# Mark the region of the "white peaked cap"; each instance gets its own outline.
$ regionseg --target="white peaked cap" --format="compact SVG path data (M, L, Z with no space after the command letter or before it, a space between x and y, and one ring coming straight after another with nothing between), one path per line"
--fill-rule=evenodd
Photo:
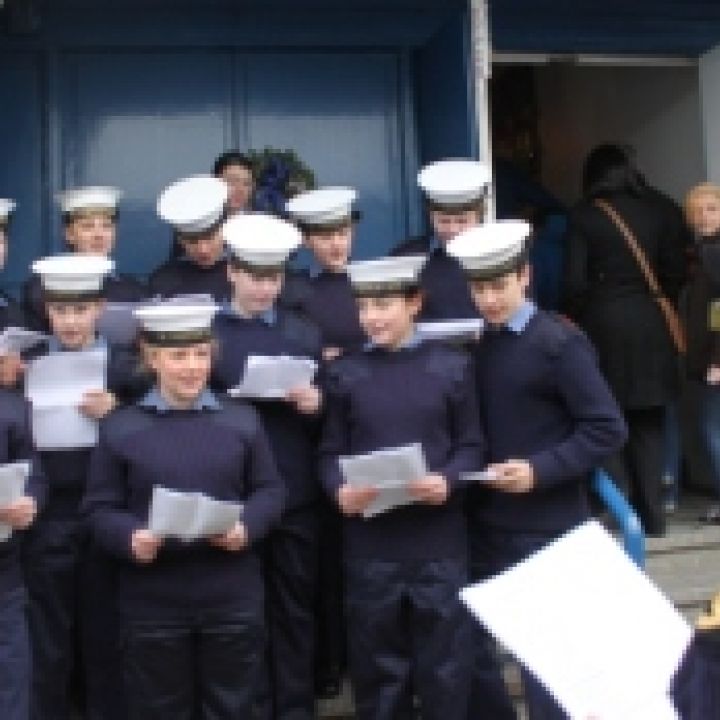
M10 215L14 210L16 206L15 200L0 198L0 223L6 223Z
M264 267L281 266L287 261L293 251L301 244L302 236L298 229L290 223L267 214L242 214L231 217L223 226L222 233L225 241L233 255L239 260L253 266Z
M115 212L122 194L119 189L107 186L89 186L69 189L56 194L56 201L63 213L69 214L81 211L98 210L107 210Z
M87 295L96 295L102 291L104 278L114 270L114 264L112 260L103 256L80 254L63 254L40 259L34 262L31 267L33 272L40 275L43 289L52 294L71 297Z
M332 225L347 220L352 219L353 205L357 198L357 193L354 189L347 187L325 187L302 193L292 198L287 202L286 209L291 218L302 225L319 226Z
M198 175L176 181L165 189L158 198L157 209L158 215L181 233L201 233L213 227L222 217L229 192L227 184L221 179L208 175Z
M213 319L219 308L213 303L202 302L194 305L181 303L163 302L149 304L134 310L134 315L138 319L143 330L148 333L156 336L161 340L179 340L186 339L189 343L201 339L210 334Z
M418 284L420 273L426 261L426 255L409 255L405 256L389 257L379 259L353 262L347 265L347 272L354 290L358 293L371 293L375 294L392 293Z
M426 165L418 174L418 184L429 200L440 206L461 206L476 201L483 197L492 178L490 167L487 163L469 159L446 159Z
M501 220L496 222L483 224L461 232L449 242L446 249L449 254L457 258L467 273L478 278L498 276L513 269L524 255L528 239L531 233L531 226L526 222L518 220Z

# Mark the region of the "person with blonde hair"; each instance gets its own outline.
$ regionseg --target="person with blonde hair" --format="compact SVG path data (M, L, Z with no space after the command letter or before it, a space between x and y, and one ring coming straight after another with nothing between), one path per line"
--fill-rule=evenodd
M717 493L720 497L720 333L710 328L709 317L709 307L712 302L720 299L720 186L704 181L690 189L685 199L684 206L686 220L696 238L697 268L686 290L685 317L688 345L686 363L686 368L689 378L703 384L700 426L702 437L707 449ZM720 503L709 507L702 517L706 522L720 523Z

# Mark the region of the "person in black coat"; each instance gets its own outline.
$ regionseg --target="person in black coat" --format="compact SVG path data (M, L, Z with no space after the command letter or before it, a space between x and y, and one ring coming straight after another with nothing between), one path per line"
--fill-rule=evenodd
M66 190L56 197L62 214L65 244L72 253L111 257L116 243L118 216L118 206L121 196L120 190L110 187L91 186ZM28 326L46 333L49 329L41 281L38 275L31 275L22 286L22 302ZM146 298L146 289L136 278L113 271L104 279L104 298L112 302L137 302Z
M619 229L595 202L602 199L610 204L634 233L665 295L675 302L684 273L684 256L681 238L669 231L666 210L640 179L624 150L614 145L602 145L592 151L586 160L583 181L583 199L570 211L565 252L564 285L565 308L569 316L586 330L597 349L601 368L625 414L629 429L629 439L624 451L608 463L608 469L618 483L626 488L647 533L661 536L666 529L662 498L663 443L666 408L676 395L678 387L677 357L664 317L636 261Z
M683 306L688 345L685 366L689 378L703 385L700 426L716 484L716 492L720 497L720 332L718 327L711 327L710 318L711 303L720 300L720 187L709 183L703 183L691 189L686 198L685 206L688 223L695 234L697 263L694 274L686 288ZM720 506L713 504L702 518L710 522L720 522Z

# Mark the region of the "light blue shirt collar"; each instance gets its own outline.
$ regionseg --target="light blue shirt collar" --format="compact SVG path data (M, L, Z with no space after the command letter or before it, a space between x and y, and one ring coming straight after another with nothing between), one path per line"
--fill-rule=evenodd
M395 350L409 350L417 348L423 341L421 336L414 330L411 336L403 343ZM378 349L386 349L368 340L363 346L363 352L369 352Z
M506 323L506 327L515 334L521 334L525 329L532 318L536 314L537 310L536 304L529 300L525 300L521 306L513 313Z
M138 403L141 407L153 409L162 414L171 412L175 410L162 395L157 387L153 387ZM204 389L192 405L190 409L194 411L211 410L219 410L221 406L213 392L208 389Z
M258 320L271 327L277 323L277 310L275 305L272 306L255 316L245 316L239 313L231 303L223 303L220 311L223 315L234 318L248 320Z
M428 246L428 253L432 255L443 250L444 250L444 246L436 235L432 234L429 239Z
M71 350L68 352L77 351L104 350L108 350L108 344L104 337L97 336L91 344L77 350ZM63 352L68 350L62 346L57 336L51 335L47 342L48 352Z

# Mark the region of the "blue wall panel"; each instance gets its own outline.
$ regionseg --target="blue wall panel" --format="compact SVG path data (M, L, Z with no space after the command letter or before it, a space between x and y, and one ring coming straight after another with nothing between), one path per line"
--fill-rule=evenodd
M399 241L406 231L401 203L401 187L404 181L399 145L398 94L398 58L391 54L316 53L312 54L275 54L248 57L247 90L248 145L255 148L267 146L294 149L313 170L320 184L350 185L358 189L363 217L357 232L356 257L366 257L382 254Z
M14 293L31 260L43 253L43 205L46 195L44 191L42 167L44 158L43 126L44 118L41 57L34 52L0 53L0 141L2 145L0 168L0 197L14 198L18 204L10 230L10 248L7 268L3 284Z

